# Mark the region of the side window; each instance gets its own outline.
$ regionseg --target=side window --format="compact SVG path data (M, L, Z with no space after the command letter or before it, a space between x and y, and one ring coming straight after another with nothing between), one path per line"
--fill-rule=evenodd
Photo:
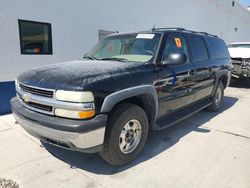
M225 44L221 39L213 37L208 37L207 40L212 52L214 58L217 59L230 58L230 56L227 48Z
M170 35L167 37L163 53L163 57L164 59L168 57L169 54L174 53L181 53L186 54L187 58L187 63L189 59L188 50L185 38L184 37L180 35L174 34L175 35Z
M205 46L204 40L200 37L196 36L193 36L189 37L189 40L192 54L193 60L194 62L198 62L207 61L209 58L206 45Z

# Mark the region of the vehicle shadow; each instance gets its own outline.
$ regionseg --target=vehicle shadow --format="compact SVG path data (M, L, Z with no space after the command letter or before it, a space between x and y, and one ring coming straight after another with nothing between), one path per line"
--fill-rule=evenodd
M156 156L162 152L166 150L177 143L180 139L189 133L193 131L200 132L206 134L210 132L210 130L202 127L201 126L219 114L227 110L233 106L238 100L237 98L229 97L225 97L224 102L223 108L218 112L212 113L204 110L181 122L171 127L161 131L150 131L147 143L144 150L140 156L134 161L126 166L122 167L115 167L111 166L101 159L98 154L87 154L68 150L56 147L48 144L44 144L45 148L53 155L63 161L70 165L74 168L78 168L87 171L98 174L108 175L115 174L130 168L146 161Z
M250 79L231 79L231 81L229 87L242 88L250 89Z

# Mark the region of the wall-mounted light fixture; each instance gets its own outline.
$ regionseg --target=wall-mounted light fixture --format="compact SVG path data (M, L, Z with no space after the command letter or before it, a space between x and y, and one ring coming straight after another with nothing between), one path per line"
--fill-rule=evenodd
M232 6L235 6L235 1L232 1Z

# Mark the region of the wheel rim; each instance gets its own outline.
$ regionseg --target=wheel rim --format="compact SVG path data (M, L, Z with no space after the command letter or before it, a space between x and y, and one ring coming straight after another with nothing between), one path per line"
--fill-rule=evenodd
M221 101L222 97L222 89L219 87L216 92L215 101L216 105L219 105Z
M142 133L142 130L140 122L138 120L132 119L134 120L131 120L124 125L119 138L119 145L121 152L127 154L133 152L136 148L140 142Z

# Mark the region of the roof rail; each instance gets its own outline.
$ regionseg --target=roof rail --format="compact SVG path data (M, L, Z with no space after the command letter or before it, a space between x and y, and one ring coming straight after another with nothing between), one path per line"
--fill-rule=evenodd
M216 35L210 34L206 32L196 32L194 33L202 34L215 37L219 37Z
M161 30L173 30L184 31L192 33L200 34L207 35L215 37L219 37L218 36L211 34L206 33L208 32L201 32L189 30L183 29L185 28L177 27L172 27L168 28L153 28L152 31Z
M183 31L186 29L179 27L171 27L167 28L152 28L152 31L161 30L178 30Z
M184 30L187 32L189 32L197 34L201 34L215 37L219 37L216 35L210 34L206 32L202 32L189 30Z
M195 32L198 33L206 35L210 35L206 32Z

